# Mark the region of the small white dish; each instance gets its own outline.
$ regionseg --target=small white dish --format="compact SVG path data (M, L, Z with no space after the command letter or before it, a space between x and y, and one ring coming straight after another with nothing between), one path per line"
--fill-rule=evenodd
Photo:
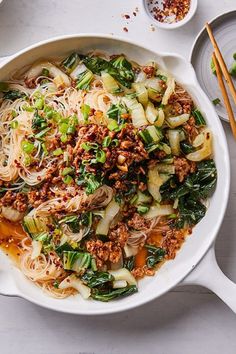
M142 0L143 7L146 14L151 22L151 24L159 28L166 29L171 30L169 29L174 29L179 28L183 26L192 19L192 18L196 12L197 7L198 3L198 0L191 0L190 3L190 7L189 11L185 17L181 20L177 22L169 23L159 22L161 21L156 20L151 12L151 5L149 4L149 0Z

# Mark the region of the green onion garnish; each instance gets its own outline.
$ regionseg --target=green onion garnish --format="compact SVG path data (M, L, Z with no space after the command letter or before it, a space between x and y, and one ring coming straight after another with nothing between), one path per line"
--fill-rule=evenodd
M74 173L74 169L71 167L66 167L62 170L61 175L64 176L71 174L73 171Z
M88 120L88 119L90 112L90 106L86 104L83 104L81 107L81 112L86 123Z
M66 184L69 184L73 182L73 178L69 175L67 175L63 178L63 182Z
M37 139L41 139L50 129L50 127L48 127L46 128L35 135L36 140Z
M59 126L59 132L63 134L66 134L68 129L68 124L66 123L61 123Z
M108 125L109 126L107 126L110 131L113 131L119 128L118 124L115 120L111 120Z
M45 155L48 155L48 151L46 147L45 143L42 143L42 148Z
M30 153L28 154L32 153L32 152L34 149L35 148L33 143L30 143L29 141L24 140L24 142L23 140L21 144L22 150L26 153Z
M60 138L60 139L63 143L67 142L68 138L66 134L62 134Z
M104 147L108 147L111 143L112 139L108 136L106 136L103 141L102 146Z
M233 59L236 60L236 53L233 54Z
M41 98L37 98L39 99L36 99L34 106L36 109L41 110L43 109L44 104L44 100Z
M212 100L212 103L215 105L217 105L221 102L219 98L216 98Z
M10 125L12 129L16 129L18 126L19 125L18 121L14 120L15 121L12 121Z
M53 151L53 153L54 156L61 156L59 155L63 154L63 150L60 148L59 148Z
M101 163L105 163L106 159L106 155L104 151L102 150L98 150L96 153L96 161Z
M137 210L139 214L144 214L148 212L149 211L149 207L148 206L144 206L140 205L141 206L138 206Z
M67 130L67 134L74 134L76 131L76 129L74 125L70 125L72 126L69 126Z

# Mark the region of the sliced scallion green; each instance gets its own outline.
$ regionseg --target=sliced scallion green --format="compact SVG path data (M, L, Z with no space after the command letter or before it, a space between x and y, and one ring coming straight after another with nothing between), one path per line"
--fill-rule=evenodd
M40 139L46 135L46 134L50 129L50 127L48 127L44 129L35 135L36 140L37 139Z
M61 174L62 176L66 176L74 172L74 169L71 167L66 167L62 170Z
M71 184L73 182L73 178L69 175L67 175L63 178L63 182L66 184Z
M119 126L116 120L111 120L108 124L108 126L107 126L110 131L114 131L118 129L119 127Z
M60 148L59 148L55 150L54 149L53 154L55 156L59 156L63 154L63 150Z
M105 163L106 159L106 155L104 151L102 150L97 150L96 155L96 161L101 163Z
M34 149L35 148L33 143L28 142L30 141L25 140L23 141L22 141L21 145L22 149L24 152L29 154L32 153L32 152Z
M60 138L60 139L63 143L67 142L68 138L66 134L62 134Z
M216 98L212 100L212 103L215 105L221 104L219 103L221 102L219 98Z
M81 112L83 116L85 122L89 121L88 120L88 119L90 112L90 106L86 104L83 104L81 107Z
M13 120L15 121L12 121L10 125L12 129L16 129L17 128L19 124L17 120Z
M106 136L103 141L102 144L103 147L108 147L111 143L112 139L110 138L112 137Z

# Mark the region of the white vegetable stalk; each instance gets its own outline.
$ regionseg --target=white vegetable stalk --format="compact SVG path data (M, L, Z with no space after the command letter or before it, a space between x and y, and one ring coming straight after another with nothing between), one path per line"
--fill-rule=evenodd
M152 205L149 210L144 216L145 218L150 219L154 218L158 216L164 216L169 215L174 213L174 210L172 206L170 205Z
M114 277L115 281L125 281L130 285L137 285L137 283L134 277L131 273L131 272L126 269L126 268L122 268L118 270L109 270L108 272Z
M184 124L185 123L189 120L190 116L189 114L184 114L174 117L170 117L166 119L167 122L171 128L175 128L179 126Z
M39 241L33 240L32 243L32 247L33 249L31 255L31 259L33 260L37 258L40 254L42 249L42 243Z
M105 210L105 214L103 219L100 220L97 226L96 230L96 234L101 235L107 235L109 230L110 224L114 218L118 213L120 208L119 204L113 199L107 206Z
M168 102L170 97L171 96L175 89L175 82L174 78L170 77L168 77L167 80L167 88L164 94L162 99L162 103L163 105L167 105Z
M187 155L186 154L186 158L192 161L196 161L195 162L201 161L209 157L212 153L212 134L210 130L209 129L205 129L202 133L204 136L203 146L198 150L194 152Z
M145 115L144 109L141 103L138 102L136 98L132 99L125 97L122 100L129 110L131 115L133 125L137 128L138 128L144 125L148 125L148 122Z
M90 297L91 293L91 289L85 285L84 286L83 282L74 275L70 275L62 281L59 285L59 289L63 289L72 288L76 289L81 295L84 299L88 299Z
M148 174L148 190L154 199L155 200L159 202L161 199L160 191L159 190L162 184L163 184L163 180L160 178L157 166L153 166L155 167L149 169Z
M180 152L180 135L178 130L171 130L171 129L167 131L169 141L171 149L173 155L178 156L179 156Z
M113 282L113 287L114 289L125 288L127 286L127 282L124 280L117 280Z
M26 77L28 79L32 79L37 77L42 73L43 69L47 69L49 73L50 77L51 77L57 81L59 82L59 78L60 78L60 82L62 82L64 86L65 86L69 87L71 84L69 77L61 70L50 62L41 62L32 66L30 70L27 72Z
M120 88L118 84L114 78L108 73L104 72L101 72L101 76L105 90L110 93L116 93Z

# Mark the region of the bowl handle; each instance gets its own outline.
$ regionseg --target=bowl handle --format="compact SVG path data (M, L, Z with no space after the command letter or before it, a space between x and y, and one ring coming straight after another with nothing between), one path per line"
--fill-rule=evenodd
M18 288L17 288L13 275L3 270L0 270L0 295L7 296L19 296L21 295Z
M199 285L207 288L214 292L224 302L236 313L236 284L229 279L220 269L216 260L214 244L208 251L205 255L201 261L188 276L184 279L180 285Z
M168 71L182 84L190 85L194 85L197 83L197 79L194 68L193 68L192 64L183 57L180 55L175 54L175 55L170 54L166 53L167 54L162 55L161 60L162 60L162 64L165 68Z

